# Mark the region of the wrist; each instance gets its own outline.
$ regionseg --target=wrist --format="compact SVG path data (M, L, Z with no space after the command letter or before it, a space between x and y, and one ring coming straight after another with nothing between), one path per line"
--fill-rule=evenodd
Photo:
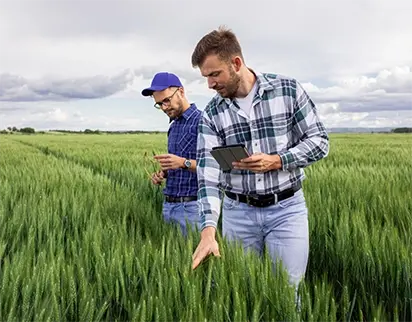
M186 159L186 158L181 157L180 160L180 168L185 169L186 169L185 163Z
M183 163L182 168L188 170L190 170L191 169L193 165L193 161L191 159L183 158L181 159L183 159Z
M215 239L216 229L216 228L212 226L207 226L209 227L205 227L201 232L201 239Z
M281 157L277 154L275 155L270 156L272 157L272 163L271 170L277 170L282 168L282 162Z

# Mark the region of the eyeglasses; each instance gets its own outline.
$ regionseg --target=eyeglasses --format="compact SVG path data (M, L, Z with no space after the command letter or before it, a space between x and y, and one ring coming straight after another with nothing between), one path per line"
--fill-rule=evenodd
M170 105L171 100L175 94L179 89L179 87L171 96L167 97L160 102L156 102L154 105L155 108L160 109L161 109L162 106L165 105L167 106Z

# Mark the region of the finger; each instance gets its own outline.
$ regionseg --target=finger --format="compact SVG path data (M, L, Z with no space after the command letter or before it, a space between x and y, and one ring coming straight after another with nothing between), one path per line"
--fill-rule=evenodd
M216 246L213 250L209 248L202 248L197 255L193 260L192 269L194 269L200 265L200 264L208 255L213 254L213 256L217 257L221 257L221 255L218 246Z
M163 159L158 161L160 162L159 163L162 165L168 165L172 163L172 161L165 159L166 160Z
M197 255L193 260L192 267L192 269L195 269L202 261L210 252L210 247L209 249L206 245L206 249L205 247L202 247Z
M195 251L192 256L192 260L193 259L198 256L199 253L205 248L204 243L201 239L198 245L195 250Z
M262 159L262 155L260 154L255 154L251 156L243 159L241 160L240 161L244 163L251 163L260 161Z
M169 170L173 168L172 165L173 164L167 163L163 163L165 164L161 164L162 170L164 171Z
M197 257L193 260L192 264L192 268L193 270L196 269L204 258L202 257Z
M197 256L199 252L201 247L200 246L199 244L196 249L195 250L195 251L192 255L192 260L194 260Z
M153 157L157 160L159 160L170 159L170 155L168 154L163 154L161 155L157 155Z
M262 171L263 171L264 168L260 165L258 164L259 165L255 165L251 167L249 167L249 170L257 172Z
M234 167L238 169L252 169L260 166L260 161L256 161L248 163L243 162L239 162L233 163Z
M219 257L221 257L220 251L218 246L216 246L215 250L214 248L212 252L214 256Z

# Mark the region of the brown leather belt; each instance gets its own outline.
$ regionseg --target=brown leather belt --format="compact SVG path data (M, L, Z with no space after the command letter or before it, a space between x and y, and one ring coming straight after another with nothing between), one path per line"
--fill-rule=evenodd
M165 200L166 202L175 203L179 203L186 202L195 201L197 200L197 196L190 196L176 197L165 195Z
M224 192L229 198L234 200L238 200L243 203L256 207L267 207L275 204L281 201L291 197L298 191L303 187L300 181L293 187L285 190L277 194L259 195L254 196L250 195L238 194L227 191Z

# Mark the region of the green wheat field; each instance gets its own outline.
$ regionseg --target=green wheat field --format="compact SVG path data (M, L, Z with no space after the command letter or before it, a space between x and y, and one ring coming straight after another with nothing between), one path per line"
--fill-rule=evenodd
M151 185L148 174L157 169L152 153L166 153L166 134L106 135L1 135L0 143L0 321L409 321L412 316L412 136L401 134L331 134L331 152L328 158L306 169L307 180L303 184L310 215L310 260L305 282L300 289L301 309L297 310L294 304L294 292L288 285L285 274L280 268L273 274L268 257L262 259L220 239L222 258L211 257L193 272L191 268L192 254L200 238L196 231L185 240L177 227L162 223L162 188Z

